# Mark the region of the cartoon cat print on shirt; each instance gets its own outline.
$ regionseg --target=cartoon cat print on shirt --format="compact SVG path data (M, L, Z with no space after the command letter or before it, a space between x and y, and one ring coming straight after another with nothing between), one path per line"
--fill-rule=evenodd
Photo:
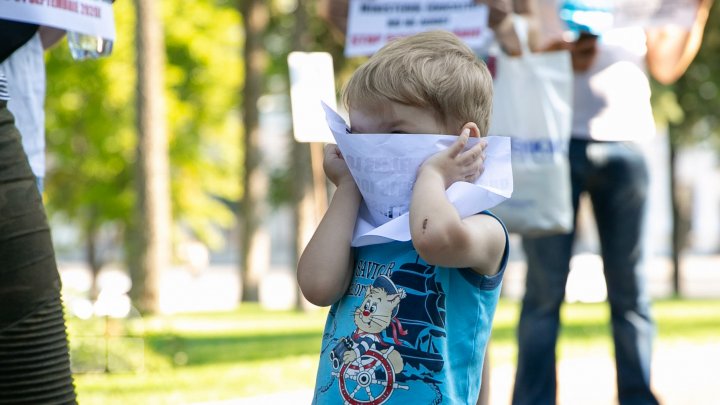
M403 356L394 348L403 344L398 338L407 334L397 317L400 301L407 295L403 289L398 287L386 276L379 276L367 290L363 300L353 313L353 319L357 329L348 337L342 338L332 351L330 357L334 369L339 370L335 375L340 377L340 391L347 404L363 404L368 402L357 400L353 395L358 389L349 389L346 382L350 380L369 390L372 385L379 385L381 389L376 398L368 403L381 404L391 395L393 389L398 388L407 389L407 387L396 383L394 375L402 372L404 365ZM393 344L386 342L382 332L391 329Z
M368 289L364 300L354 313L354 321L357 327L351 338L354 343L353 350L346 351L343 355L343 363L347 364L355 360L371 348L385 354L393 366L395 373L400 373L403 368L403 361L401 355L396 351L387 354L389 345L383 341L382 332L392 325L392 330L394 343L398 345L402 344L397 337L398 332L402 335L406 334L396 317L400 301L407 295L402 288L398 289L388 277L380 275Z

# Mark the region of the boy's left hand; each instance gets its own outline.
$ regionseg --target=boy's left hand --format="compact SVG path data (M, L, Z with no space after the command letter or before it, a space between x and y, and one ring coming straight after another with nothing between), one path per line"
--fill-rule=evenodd
M487 143L486 139L481 139L478 143L467 151L463 151L468 141L470 133L470 129L464 129L456 141L449 147L445 150L437 153L428 158L420 167L418 175L422 172L433 171L442 177L446 189L452 184L459 181L473 182L478 179L484 170L485 150Z
M345 160L338 146L334 144L327 144L324 148L324 155L323 168L327 177L335 186L339 186L341 182L345 181L354 184L354 180Z

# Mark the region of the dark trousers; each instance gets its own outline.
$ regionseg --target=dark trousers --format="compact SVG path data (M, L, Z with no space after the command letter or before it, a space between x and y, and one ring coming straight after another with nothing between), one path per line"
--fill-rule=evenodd
M49 229L42 202L34 177L22 147L20 135L14 124L13 115L7 110L7 101L0 101L0 404L76 404L74 385L71 374L66 330L60 294L60 282Z
M629 143L617 142L597 142L572 139L569 152L572 180L573 205L576 214L581 193L587 192L592 200L601 246L601 252L610 308L617 374L618 398L620 404L658 404L650 388L650 362L654 325L651 319L649 299L646 293L642 262L642 250L645 210L648 188L648 175L644 157L637 147ZM560 325L560 307L564 298L575 233L522 239L527 261L526 293L524 297L518 329L518 364L512 404L556 404L556 346Z

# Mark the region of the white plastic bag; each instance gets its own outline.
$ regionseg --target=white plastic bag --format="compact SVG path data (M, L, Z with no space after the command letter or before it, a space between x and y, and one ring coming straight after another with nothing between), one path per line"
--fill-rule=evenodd
M566 51L531 53L527 45L527 30L523 20L516 18L515 25L523 49L522 56L511 57L499 52L494 87L493 111L489 134L511 137L514 190L511 198L494 208L492 212L502 219L510 232L531 236L570 232L573 226L573 218L568 151L571 127L572 88L573 76L570 54Z

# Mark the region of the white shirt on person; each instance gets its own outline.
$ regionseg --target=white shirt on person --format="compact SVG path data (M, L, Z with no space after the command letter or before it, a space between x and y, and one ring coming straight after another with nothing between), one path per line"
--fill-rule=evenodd
M650 88L645 61L647 52L646 37L643 28L625 28L612 30L601 35L598 40L598 52L594 62L588 71L575 74L572 131L572 137L605 141L639 141L646 140L656 134L650 99Z
M23 147L28 157L33 172L37 177L44 178L45 168L45 116L44 107L46 88L44 57L44 51L38 32L31 39L0 64L0 70L7 78L9 97L8 108L15 118L15 124L21 134Z

